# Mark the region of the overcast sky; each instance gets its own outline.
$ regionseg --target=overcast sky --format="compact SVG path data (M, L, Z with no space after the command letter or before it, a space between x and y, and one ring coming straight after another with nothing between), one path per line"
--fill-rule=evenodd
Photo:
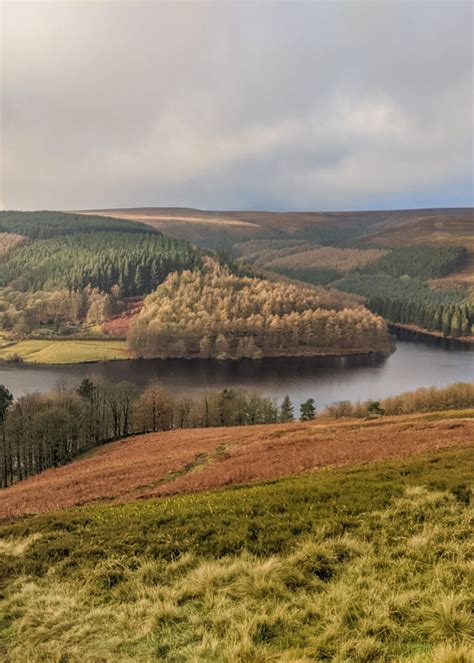
M1 2L1 205L8 209L74 209L133 206L189 206L213 209L333 210L472 205L472 3L451 1L329 2L137 2L60 0L55 2Z

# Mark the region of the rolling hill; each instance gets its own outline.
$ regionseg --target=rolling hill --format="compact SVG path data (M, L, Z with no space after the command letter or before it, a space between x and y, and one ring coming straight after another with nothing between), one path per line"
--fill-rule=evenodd
M473 208L447 208L404 210L340 212L286 212L244 211L210 211L182 208L140 208L96 210L85 210L80 213L109 216L138 221L148 224L171 236L196 242L210 248L229 248L237 243L254 239L273 239L298 238L323 243L357 241L384 244L388 246L443 243L464 245L474 252Z
M265 425L256 427L189 429L147 434L110 443L62 467L48 470L3 490L0 506L0 520L31 513L49 511L100 501L131 501L174 494L200 491L256 481L269 480L318 468L340 466L391 458L401 458L415 454L470 443L474 437L474 410L464 410L433 414L399 416L370 421L353 420Z

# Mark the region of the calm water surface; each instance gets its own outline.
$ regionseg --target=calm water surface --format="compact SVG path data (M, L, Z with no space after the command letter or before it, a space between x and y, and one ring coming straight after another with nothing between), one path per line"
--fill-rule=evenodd
M30 392L51 390L61 381L74 386L85 377L102 377L114 381L127 380L143 386L156 377L171 391L193 393L228 387L241 387L254 388L279 400L288 393L296 405L310 397L314 397L319 408L339 400L365 400L371 398L377 399L423 386L442 386L458 381L472 381L474 377L474 351L467 349L452 349L439 345L427 345L417 342L398 341L396 351L388 357L379 356L311 359L272 359L231 361L203 360L144 360L112 362L64 367L37 367L0 365L0 380L16 397Z

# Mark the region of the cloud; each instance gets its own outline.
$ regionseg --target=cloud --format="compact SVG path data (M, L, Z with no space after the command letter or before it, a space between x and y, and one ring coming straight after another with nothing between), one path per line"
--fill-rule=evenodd
M198 206L203 208L344 209L441 204L472 204L472 137L472 5L467 2L386 2L250 3L66 2L7 2L2 4L1 199L8 208L77 208L162 205Z

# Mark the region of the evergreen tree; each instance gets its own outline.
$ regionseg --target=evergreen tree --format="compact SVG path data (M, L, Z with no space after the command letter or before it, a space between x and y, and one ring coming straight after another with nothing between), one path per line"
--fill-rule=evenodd
M380 402L378 401L369 401L368 404L367 409L367 413L369 417L376 417L381 416L385 414L385 410L380 406Z
M93 382L89 378L85 378L81 383L77 389L76 393L83 398L90 400L95 392L95 386Z
M310 421L314 419L316 415L315 399L311 398L306 401L300 405L300 421Z
M13 395L4 385L0 385L0 422L3 422L8 408L9 408L13 401Z
M463 322L460 309L457 306L453 313L451 320L451 326L450 335L454 337L458 337L462 334L463 328Z
M290 398L288 394L283 398L282 404L280 408L279 417L278 417L280 422L289 422L294 421L294 407Z

